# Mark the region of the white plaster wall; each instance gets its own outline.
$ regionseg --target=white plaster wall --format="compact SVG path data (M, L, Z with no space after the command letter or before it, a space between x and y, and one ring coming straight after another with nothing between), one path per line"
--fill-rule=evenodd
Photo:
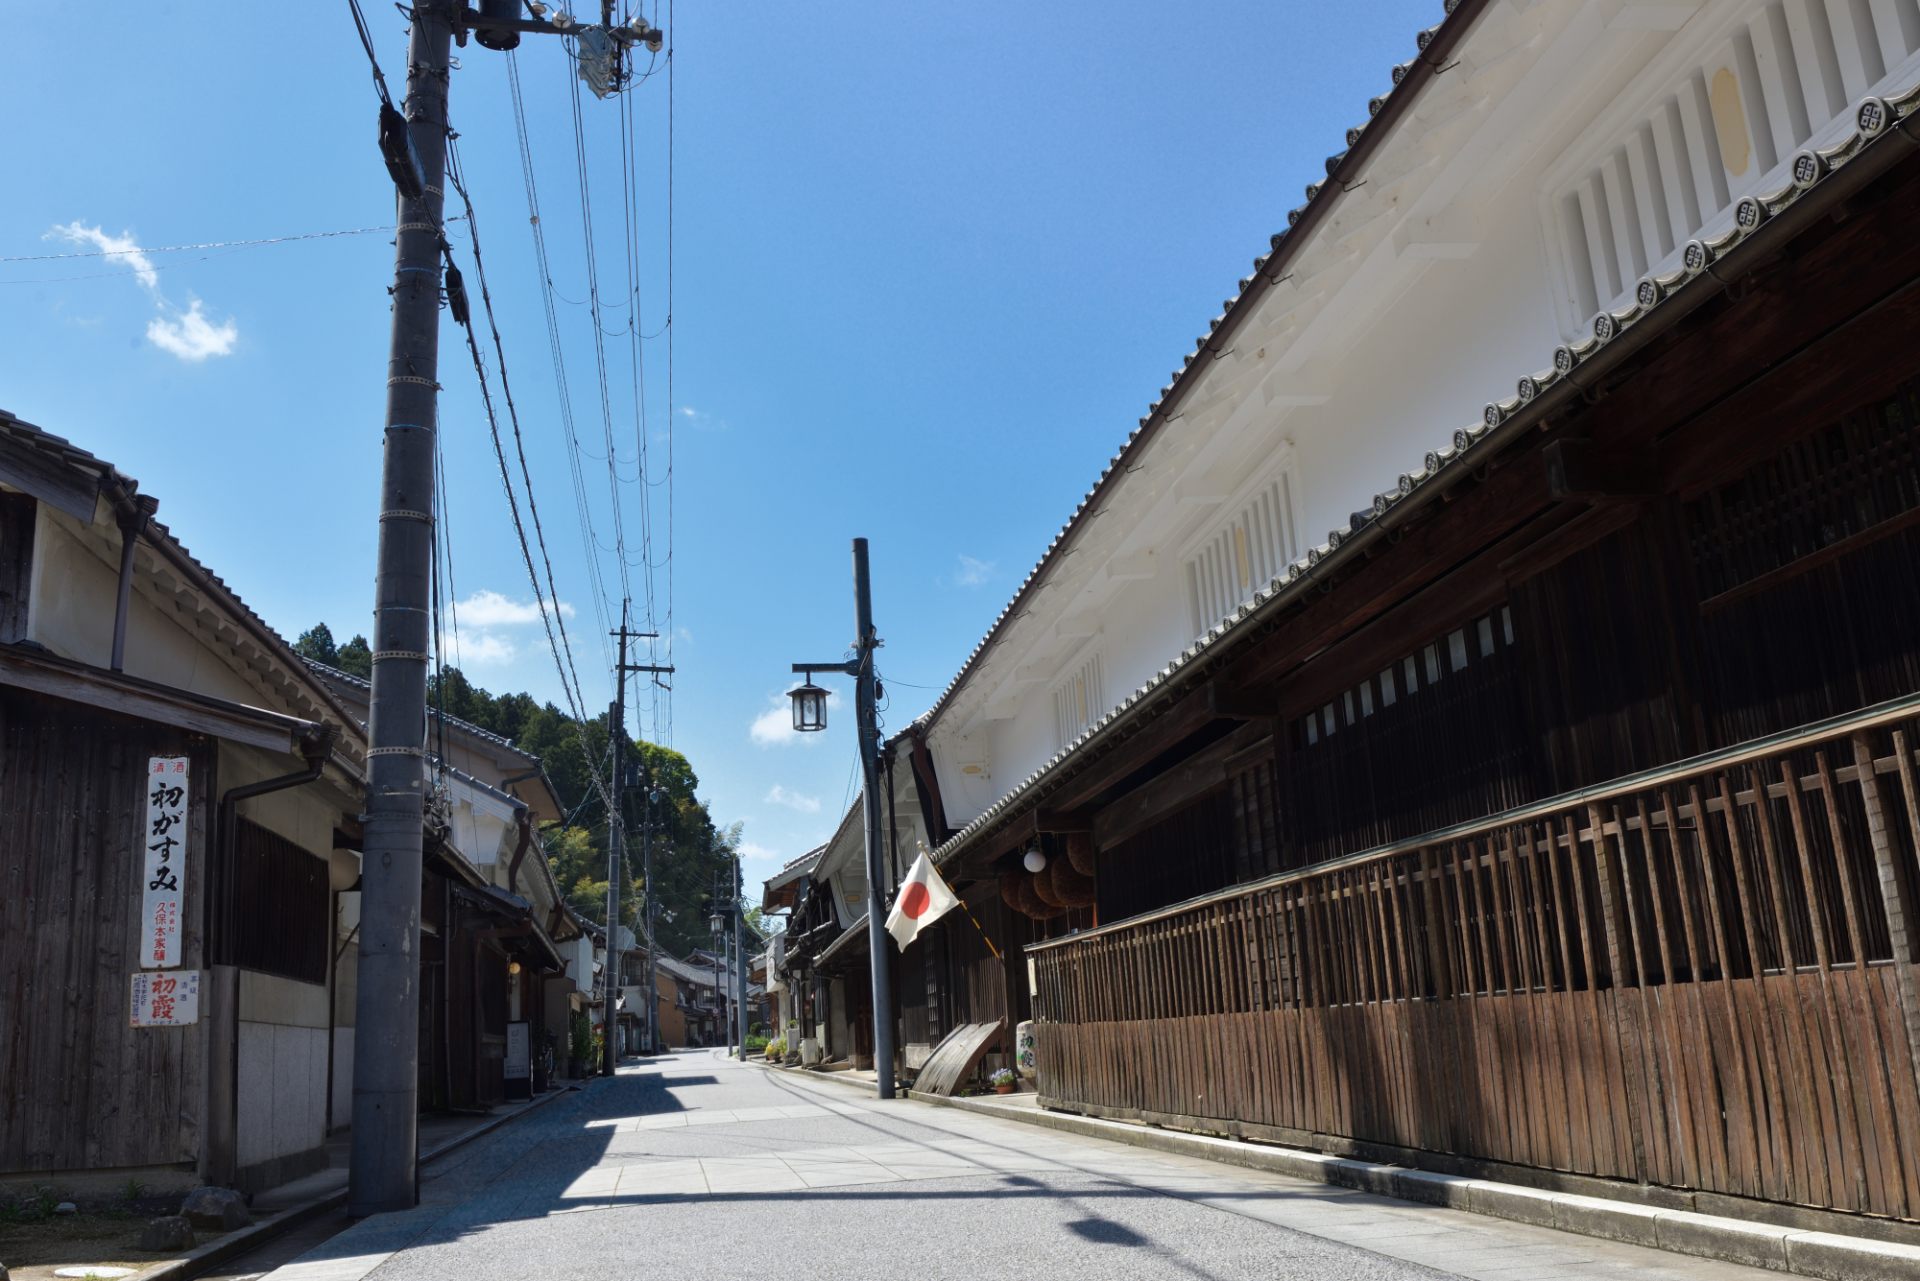
M242 1167L310 1150L324 1143L326 1089L329 1053L326 1029L252 1021L243 1018L239 1027L238 1160Z
M336 791L331 781L317 781L239 801L239 815L302 847L316 858L324 859L332 852L334 827L348 811L353 802ZM297 759L221 742L219 760L219 786L221 791L287 774L300 767Z
M456 848L478 867L487 872L494 883L505 886L505 862L510 858L512 847L509 843L511 824L488 809L477 807L469 800L457 800L453 808L452 838ZM466 788L456 780L451 785L457 798ZM535 855L530 849L529 858Z
M239 974L238 1154L241 1167L310 1150L325 1142L328 1061L332 1055L328 1034L330 993L327 987L244 970Z
M333 1046L332 1130L350 1128L352 1118L353 1082L353 1057L355 1033L353 1027L342 1027L335 1030Z
M117 565L103 558L103 554L117 555L118 530L106 523L110 546L105 553L91 545L76 523L41 503L36 530L34 595L30 605L29 627L32 638L63 657L103 667L110 664L117 589ZM136 590L131 597L125 669L129 674L214 697L260 705L262 694L245 680L196 633Z
M1103 515L1075 533L1074 555L1054 564L1023 617L1005 629L933 730L931 743L950 824L961 826L1045 764L1059 749L1051 692L1093 644L1102 656L1105 712L1144 684L1197 638L1184 580L1187 551L1238 509L1231 491L1287 456L1298 547L1315 547L1465 426L1478 423L1485 403L1511 397L1519 377L1550 367L1553 348L1567 337L1560 315L1561 285L1551 270L1538 199L1546 171L1673 35L1613 21L1601 0L1561 0L1501 20L1534 24L1523 31L1476 28L1457 81L1428 91L1465 96L1414 110L1467 121L1423 137L1418 122L1375 159L1388 172L1309 246L1294 269L1301 278L1272 292L1232 340L1236 357L1211 366L1179 406L1183 422L1158 436L1102 504ZM1396 190L1392 170L1409 171L1392 150L1406 142L1429 154L1423 182ZM1321 292L1304 327L1287 310ZM967 761L991 763L988 777L960 773ZM1476 54L1501 67L1477 80ZM1408 247L1444 243L1436 258Z

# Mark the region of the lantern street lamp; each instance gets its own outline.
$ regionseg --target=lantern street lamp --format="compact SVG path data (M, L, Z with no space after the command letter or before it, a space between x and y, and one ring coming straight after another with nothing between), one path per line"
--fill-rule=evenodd
M792 721L795 732L817 732L825 729L827 721L826 706L829 691L811 682L810 678L812 669L808 669L808 681L788 692L792 702Z
M836 662L792 664L792 670L808 679L792 692L794 730L813 733L825 729L827 691L811 682L815 673L832 672L855 678L856 727L863 782L868 912L867 920L873 1015L873 1043L879 1099L895 1098L893 1005L885 920L882 827L882 813L879 796L879 741L876 707L878 684L873 655L882 643L875 633L872 618L867 539L855 538L852 543L856 604L856 638L853 658Z

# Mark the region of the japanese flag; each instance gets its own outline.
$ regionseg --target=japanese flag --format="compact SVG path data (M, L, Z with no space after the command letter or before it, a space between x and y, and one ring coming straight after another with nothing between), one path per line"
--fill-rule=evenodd
M959 901L931 862L923 848L901 885L886 923L886 928L903 951L913 942L922 928L930 924L957 906Z

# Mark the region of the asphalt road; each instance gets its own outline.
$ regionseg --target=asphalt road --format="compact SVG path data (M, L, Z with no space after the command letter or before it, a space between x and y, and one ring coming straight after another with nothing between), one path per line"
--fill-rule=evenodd
M1463 1276L1484 1280L1618 1277L1705 1281L1761 1281L1776 1275L1309 1184L905 1100L881 1103L838 1083L735 1063L695 1050L632 1066L475 1143L435 1171L418 1210L364 1220L269 1275L276 1281L486 1281L511 1278L649 1277L860 1281L994 1277L1356 1281Z

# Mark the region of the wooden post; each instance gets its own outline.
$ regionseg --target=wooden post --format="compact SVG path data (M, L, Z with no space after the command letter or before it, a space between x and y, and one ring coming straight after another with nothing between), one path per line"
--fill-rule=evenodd
M1913 901L1914 888L1903 876L1894 852L1870 740L1863 731L1852 738L1855 762L1875 859L1877 877L1886 912L1896 982L1911 1061L1915 1066L1916 1079L1920 1081L1920 992L1916 991L1916 970L1913 933L1920 906ZM1894 744L1910 823L1920 818L1920 810L1916 810L1913 765L1904 733L1896 730Z

